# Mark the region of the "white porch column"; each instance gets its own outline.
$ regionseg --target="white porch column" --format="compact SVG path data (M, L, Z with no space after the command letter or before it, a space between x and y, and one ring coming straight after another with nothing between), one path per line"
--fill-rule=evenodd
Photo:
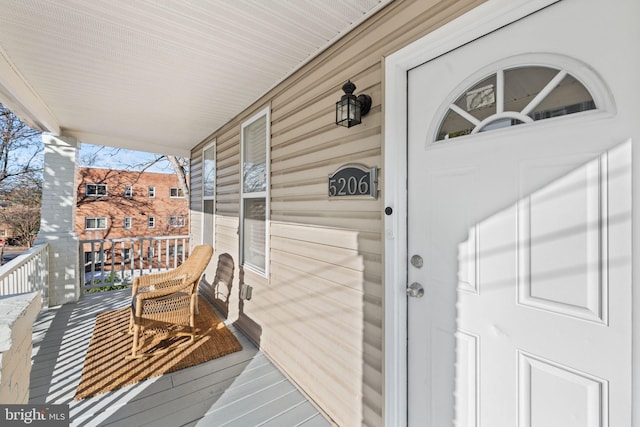
M54 306L78 300L80 296L78 238L75 231L77 192L75 180L78 143L77 139L73 137L66 137L43 134L42 139L44 146L44 176L40 230L35 244L49 243L49 305Z

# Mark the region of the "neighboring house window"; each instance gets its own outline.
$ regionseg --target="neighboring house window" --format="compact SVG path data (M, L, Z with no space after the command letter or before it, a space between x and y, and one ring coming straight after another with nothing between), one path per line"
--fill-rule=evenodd
M184 227L185 223L185 218L182 216L170 216L169 219L169 225L173 227Z
M104 252L96 251L92 252L84 252L84 256L85 264L98 263L102 262L104 259Z
M208 244L214 247L215 233L215 180L216 174L215 153L216 149L215 142L211 145L203 148L203 178L202 182L203 190L203 244Z
M86 184L86 195L89 196L98 197L105 196L108 194L107 189L107 185L105 184Z
M269 203L269 157L270 135L269 110L265 109L243 124L241 138L242 177L241 200L241 264L267 276Z
M155 198L155 186L149 186L148 189L148 197L151 198Z
M125 190L124 197L127 198L132 198L133 196L133 191L132 186L128 185L126 187L125 185Z
M149 217L148 218L148 227L150 228L154 228L155 226L155 217L151 216Z
M176 255L181 256L183 253L183 249L184 251L183 245L179 244L181 245L177 245L177 247L173 245L169 246L169 256L173 256Z
M130 217L125 217L124 220L124 229L131 229L132 218Z
M124 248L123 251L123 260L129 260L131 256L131 249L129 248Z
M85 220L85 229L90 230L106 229L107 227L107 221L106 217L86 217Z
M7 235L7 231L5 229L1 229L3 230L0 230L0 236L4 237L5 236Z
M183 198L184 196L183 190L177 187L171 187L170 190L170 197L173 198Z

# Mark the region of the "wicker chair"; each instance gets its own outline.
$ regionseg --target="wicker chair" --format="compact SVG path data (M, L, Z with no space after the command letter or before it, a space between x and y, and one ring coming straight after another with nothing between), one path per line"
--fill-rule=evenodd
M146 275L134 278L132 290L132 300L129 330L133 335L133 342L131 354L128 358L134 358L161 353L168 350L160 350L148 353L141 351L150 337L155 342L177 336L191 336L190 343L195 339L196 334L194 317L197 313L197 291L200 280L213 254L213 248L209 245L201 245L195 247L185 262L171 271Z

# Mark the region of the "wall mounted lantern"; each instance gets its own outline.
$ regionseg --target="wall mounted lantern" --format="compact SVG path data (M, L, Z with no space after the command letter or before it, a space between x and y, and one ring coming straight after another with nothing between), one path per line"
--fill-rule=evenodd
M341 87L345 93L336 104L336 124L348 128L361 123L361 118L369 112L371 105L371 97L367 95L361 94L357 96L352 93L356 90L356 86L349 80Z

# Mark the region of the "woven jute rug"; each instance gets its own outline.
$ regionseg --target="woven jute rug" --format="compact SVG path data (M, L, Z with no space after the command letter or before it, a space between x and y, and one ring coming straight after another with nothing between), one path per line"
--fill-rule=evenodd
M185 344L189 339L188 337L171 338L158 343L152 350L156 350L160 347L168 348L167 353L133 359L125 359L131 350L133 336L128 332L130 308L104 312L97 315L95 326L86 356L80 382L73 400L78 400L111 391L146 379L192 366L241 350L242 347L236 338L216 315L213 309L203 298L199 298L199 313L196 317L196 327L200 332L193 343Z

